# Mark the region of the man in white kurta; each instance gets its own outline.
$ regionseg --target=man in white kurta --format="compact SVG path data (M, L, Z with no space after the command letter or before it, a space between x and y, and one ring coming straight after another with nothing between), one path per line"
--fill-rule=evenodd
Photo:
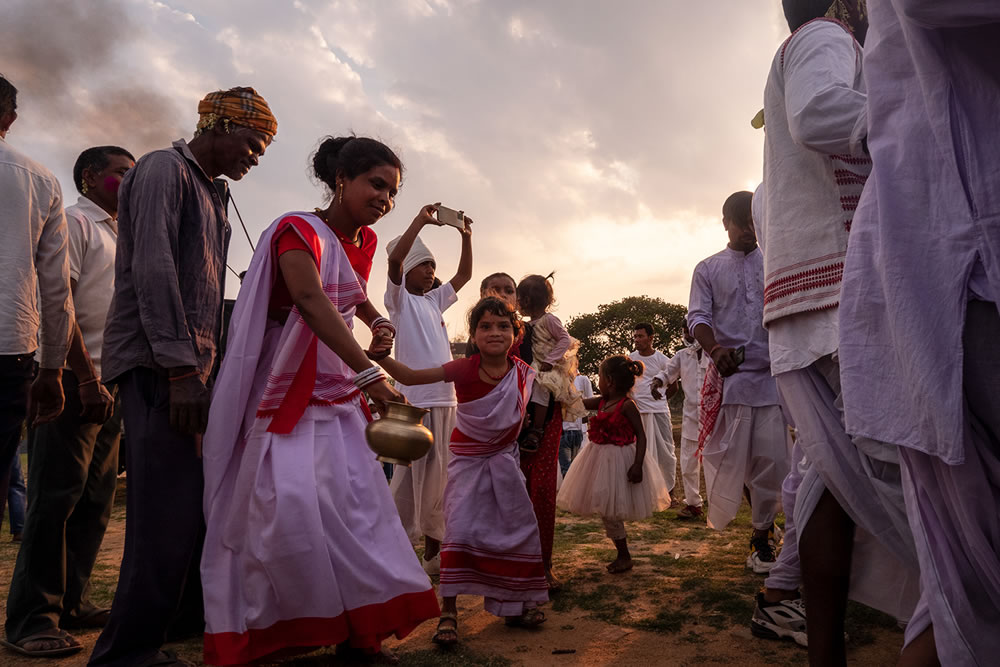
M637 323L634 328L633 337L636 349L630 353L630 358L641 362L644 366L643 374L636 379L631 395L639 410L647 440L647 451L661 471L668 491L672 491L675 484L677 464L670 412L665 395L658 392L654 397L653 390L653 379L666 370L669 358L653 346L655 334L652 325L645 323Z
M762 252L757 248L750 208L752 193L739 191L730 197L723 208L723 222L731 241L724 250L700 262L694 271L687 324L724 379L721 408L712 433L703 450L708 506L708 525L721 530L735 517L742 501L744 486L748 489L751 503L753 532L747 566L759 573L767 572L775 562L774 548L768 536L781 505L781 483L788 471L790 440L770 368L767 334L762 325L764 272ZM740 348L744 359L739 364Z
M669 359L665 370L656 376L653 381L653 387L658 390L668 387L679 380L684 392L683 415L680 452L680 466L684 492L685 507L678 511L678 518L699 519L703 517L703 500L700 493L701 466L698 451L700 393L704 380L704 374L710 359L690 333L685 321L684 326L685 346Z
M787 15L793 33L776 52L765 90L765 181L755 198L759 236L763 238L765 282L763 322L768 329L771 366L782 402L796 428L795 466L785 482L787 545L759 595L751 626L754 635L769 638L790 637L809 646L812 659L844 655L844 616L850 584L852 597L906 620L915 600L915 570L906 571L915 561L905 522L895 448L868 453L858 450L843 428L838 356L838 318L839 290L853 214L871 167L863 146L866 124L861 45L853 35L863 36L867 23L855 13L848 24L815 15ZM791 604L803 582L809 591L807 628L800 604Z
M953 0L949 2L885 0L869 3L871 25L866 46L865 78L869 93L868 143L874 165L854 221L844 272L840 317L840 351L847 431L871 443L898 445L906 507L920 565L921 599L907 628L902 660L910 664L995 665L1000 655L1000 374L1000 260L1000 124L996 123L1000 100L1000 4L994 0Z

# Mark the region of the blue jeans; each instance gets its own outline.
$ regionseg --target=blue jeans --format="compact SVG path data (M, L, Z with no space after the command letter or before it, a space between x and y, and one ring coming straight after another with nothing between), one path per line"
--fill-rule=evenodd
M26 506L26 489L22 472L20 456L16 453L11 467L8 491L8 502L10 522L10 530L12 535L17 535L23 532Z
M563 430L560 443L559 452L559 462L562 474L565 476L570 466L570 464L579 451L583 440L583 432L579 430Z

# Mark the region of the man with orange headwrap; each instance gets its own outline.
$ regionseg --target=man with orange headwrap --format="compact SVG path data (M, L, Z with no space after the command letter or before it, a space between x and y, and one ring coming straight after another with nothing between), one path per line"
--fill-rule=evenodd
M119 230L115 290L105 330L103 357L105 381L118 383L126 428L129 477L124 557L111 615L91 657L90 665L173 665L188 664L159 649L169 633L203 632L198 572L203 534L201 436L206 427L210 395L206 384L215 363L220 335L227 253L230 234L225 205L212 181L221 174L238 181L257 163L277 131L277 123L265 100L249 87L209 93L198 105L200 118L194 138L145 155L125 177L119 189ZM193 610L181 608L190 600Z

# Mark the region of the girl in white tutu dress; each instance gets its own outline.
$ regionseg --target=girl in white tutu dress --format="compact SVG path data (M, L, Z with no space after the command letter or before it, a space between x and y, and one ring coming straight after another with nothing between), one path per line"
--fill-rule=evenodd
M599 388L601 396L583 400L588 410L598 410L588 421L589 444L580 451L566 475L557 497L557 505L564 510L582 515L598 514L602 517L607 536L612 540L617 550L617 558L607 565L607 570L614 574L632 570L633 564L628 548L624 520L636 520L648 518L655 512L666 508L670 503L669 491L658 467L646 455L646 439L637 405L627 396L635 383L635 378L643 373L643 364L619 355L603 360L599 370Z

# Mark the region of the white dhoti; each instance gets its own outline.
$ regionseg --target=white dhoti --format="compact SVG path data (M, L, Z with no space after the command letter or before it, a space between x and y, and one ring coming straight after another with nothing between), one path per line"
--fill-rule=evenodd
M906 633L907 644L932 624L938 658L943 665L994 665L1000 656L1000 471L1000 356L995 345L1000 333L1000 319L995 304L972 300L968 305L964 342L963 385L966 431L962 449L964 461L950 466L938 457L907 448L900 448L903 488L921 570L922 596Z
M660 470L668 491L671 492L675 486L677 461L669 413L659 413L649 412L640 414L647 441L646 454L657 466Z
M700 491L701 463L697 453L698 447L697 439L686 438L682 437L680 449L680 465L684 491L684 501L687 506L701 507L703 503Z
M709 526L721 530L736 516L743 499L744 485L749 489L752 508L752 525L757 529L765 529L770 526L781 507L781 485L788 471L791 442L785 421L778 405L755 407L744 405L723 405L711 435L702 452L705 474L708 505L707 521Z
M830 357L824 357L809 367L776 375L779 393L796 426L796 451L802 454L800 463L786 481L786 487L797 477L794 512L786 507L786 520L793 515L796 534L786 532L786 552L800 537L824 491L828 489L856 525L849 596L853 599L905 621L910 618L919 593L916 557L906 517L896 448L849 437L844 430L839 400L839 365ZM783 553L775 569L782 565Z
M411 540L427 537L440 541L444 536L443 496L447 480L447 468L450 457L448 445L455 423L456 407L431 407L423 423L433 433L434 443L428 454L407 466L395 465L390 488L402 524Z

